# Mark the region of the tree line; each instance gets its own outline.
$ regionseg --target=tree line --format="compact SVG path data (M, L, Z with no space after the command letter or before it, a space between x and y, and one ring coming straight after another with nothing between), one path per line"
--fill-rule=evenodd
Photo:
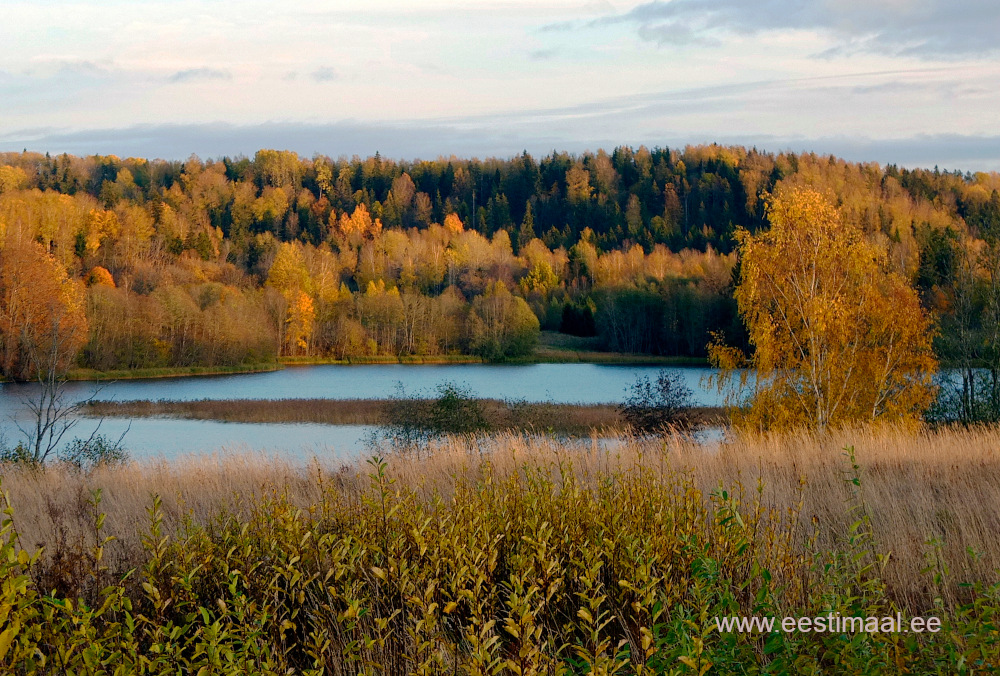
M740 273L738 232L754 235L768 229L767 196L792 188L813 188L828 196L843 219L886 252L887 263L918 290L921 305L938 323L935 351L946 361L962 361L972 373L995 357L990 290L996 287L995 240L1000 227L1000 177L851 163L832 157L710 145L673 149L622 148L579 155L555 152L538 160L526 153L507 159L396 162L385 158L303 158L285 151L261 150L255 156L179 162L130 158L12 153L0 155L0 332L3 376L23 378L33 374L31 351L55 337L75 364L99 369L252 363L293 355L316 356L475 354L491 360L530 354L540 328L596 338L603 348L616 351L704 357L712 334L720 333L728 346L751 347L734 295Z

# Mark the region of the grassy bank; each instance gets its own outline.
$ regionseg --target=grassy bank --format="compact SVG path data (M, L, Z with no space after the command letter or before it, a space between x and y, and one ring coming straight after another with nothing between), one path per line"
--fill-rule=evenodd
M599 345L598 339L573 336L551 331L544 331L540 334L538 346L531 357L525 358L524 362L545 363L589 363L629 365L702 366L707 365L707 360L694 357L671 357L643 354L631 354L602 351L598 349Z
M192 419L252 423L315 423L337 425L384 425L390 421L386 400L281 399L277 400L235 400L159 401L140 400L126 401L94 401L87 406L87 414L99 417L141 417L164 416ZM615 404L588 405L514 402L488 399L478 401L490 429L581 434L621 427L624 423ZM721 409L700 408L694 410L695 417L710 425L724 424L725 414ZM414 400L425 403L430 400Z
M68 380L81 381L142 379L221 375L275 371L285 367L321 365L412 364L480 364L485 360L474 355L448 354L444 355L382 355L354 356L341 359L326 357L282 357L276 362L230 366L200 366L133 369L100 370L80 368L71 369ZM542 332L538 346L531 356L512 360L513 363L587 363L631 365L702 366L708 365L704 359L688 357L666 357L651 355L615 353L598 350L596 340L592 338L582 338L554 332Z
M79 368L73 369L68 373L68 379L74 381L102 381L136 379L170 378L192 376L205 376L268 372L282 370L283 364L275 362L256 364L247 364L231 366L198 366L111 370L105 371Z
M368 356L354 356L341 359L322 357L281 357L279 361L286 366L335 365L395 364L466 364L483 363L482 358L472 355L370 355Z
M607 451L595 441L568 442L515 436L447 440L418 455L390 456L383 463L301 468L257 456L224 456L100 469L86 476L55 467L43 472L3 470L14 518L4 522L4 540L16 524L25 553L9 542L0 559L10 649L0 654L0 667L23 671L45 659L51 674L103 663L145 673L207 672L304 673L492 673L745 674L994 673L1000 662L998 573L1000 561L1000 430L924 432L857 429L824 436L809 434L746 436L706 447L676 438L635 442ZM718 633L716 616L894 616L940 617L941 633ZM856 461L842 454L852 444ZM91 490L104 489L98 505Z

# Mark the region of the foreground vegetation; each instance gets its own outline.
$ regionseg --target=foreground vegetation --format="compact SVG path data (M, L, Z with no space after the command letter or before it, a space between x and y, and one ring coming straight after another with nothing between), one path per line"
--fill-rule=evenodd
M1000 521L993 507L1000 501L1000 430L984 429L931 432L867 428L820 434L740 435L725 443L702 446L678 437L638 439L609 449L594 441L565 442L516 436L450 438L413 453L334 468L319 461L305 469L257 456L223 456L172 463L98 467L87 475L51 465L43 472L7 466L2 480L11 506L2 525L0 666L12 673L325 673L518 673L721 674L994 673L999 666ZM945 629L936 634L719 634L713 618L732 615L893 615L941 617Z

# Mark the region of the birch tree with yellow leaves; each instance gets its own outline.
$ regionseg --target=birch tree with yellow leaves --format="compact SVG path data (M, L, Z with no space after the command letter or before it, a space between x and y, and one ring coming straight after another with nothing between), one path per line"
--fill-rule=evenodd
M709 347L713 363L722 369L720 385L735 385L735 391L751 396L735 413L734 421L741 426L760 429L807 427L821 430L861 422L916 422L934 399L932 377L938 366L932 350L933 325L906 277L891 268L886 249L870 240L859 226L852 225L825 196L810 189L785 190L770 198L766 211L771 228L755 235L743 230L736 233L740 246L740 278L735 294L739 310L747 326L753 351L751 357L717 342Z
M313 285L301 246L290 243L281 243L269 272L266 285L280 292L283 301L282 316L278 323L278 333L281 346L280 353L289 355L308 354L316 316L315 306L312 297Z

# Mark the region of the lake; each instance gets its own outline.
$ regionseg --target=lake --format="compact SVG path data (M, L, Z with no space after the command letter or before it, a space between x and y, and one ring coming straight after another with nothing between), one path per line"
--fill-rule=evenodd
M564 364L493 365L479 364L441 365L326 365L294 367L267 373L119 381L110 383L74 382L65 384L66 401L78 401L93 396L99 386L96 398L120 401L140 399L161 400L322 398L329 399L380 399L398 395L401 387L407 396L433 396L435 388L445 382L455 383L479 397L557 403L597 403L620 402L631 384L640 376L654 378L663 366L632 366L570 363ZM134 457L175 457L185 454L202 454L226 448L262 450L300 457L316 455L350 458L363 451L372 429L366 426L331 426L315 424L259 424L150 418L97 420L83 417L68 436L88 437L100 422L100 432L115 440L128 428L124 443ZM13 445L22 437L17 427L31 421L23 399L38 391L35 384L0 383L0 433L7 444ZM714 371L704 367L666 367L667 371L679 373L692 392L694 405L715 406L723 404L720 393L703 387L703 380Z

